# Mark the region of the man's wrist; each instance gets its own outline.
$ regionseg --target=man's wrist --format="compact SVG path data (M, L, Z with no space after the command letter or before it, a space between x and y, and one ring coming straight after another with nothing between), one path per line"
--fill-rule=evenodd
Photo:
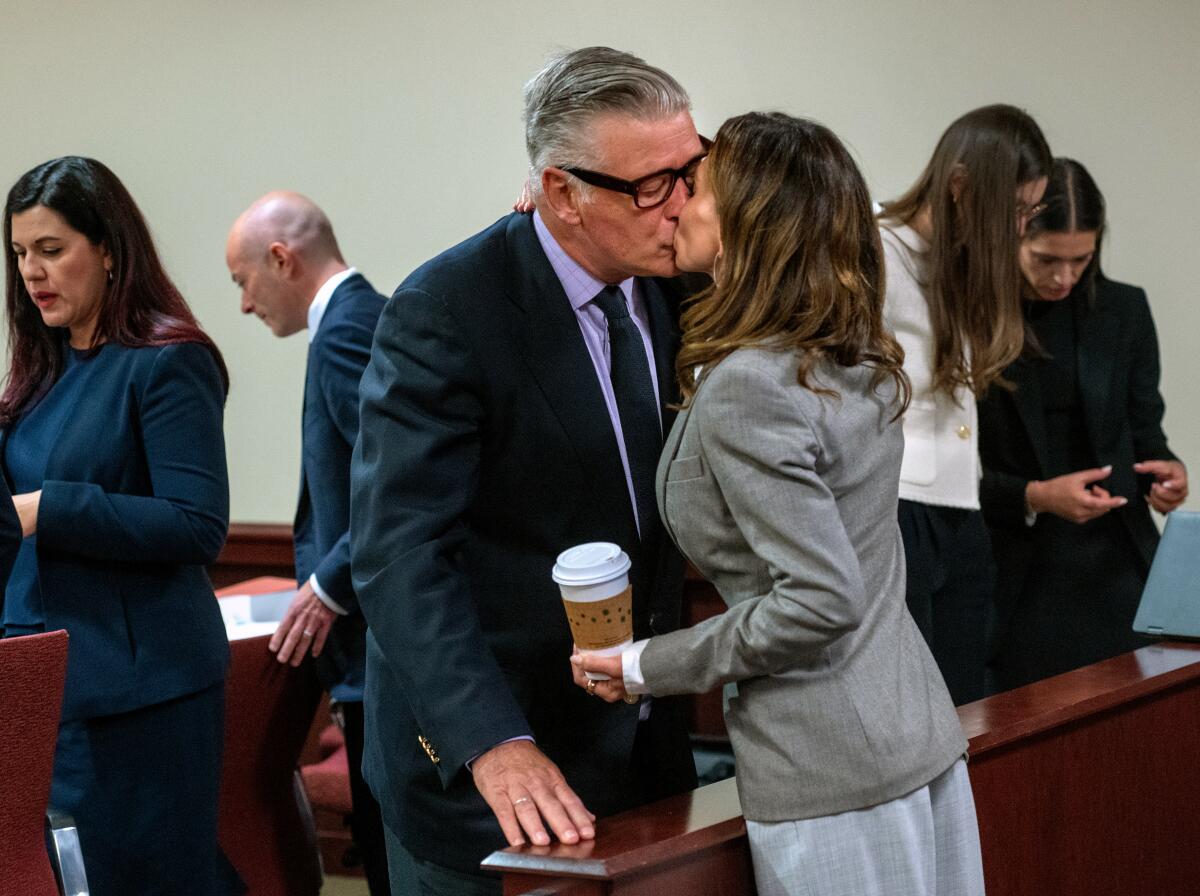
M340 616L345 616L349 613L329 596L320 585L314 572L308 579L308 583L317 598L322 604L333 612Z
M466 761L465 765L468 771L472 771L472 765L489 752L503 745L520 741L528 741L532 743L536 743L533 737L528 735L521 735L501 741L490 748L472 757Z

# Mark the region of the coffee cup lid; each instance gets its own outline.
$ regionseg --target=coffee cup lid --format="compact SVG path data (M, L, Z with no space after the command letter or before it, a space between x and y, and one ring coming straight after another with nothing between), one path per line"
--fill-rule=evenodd
M568 549L559 555L553 569L552 576L555 582L561 585L588 585L601 583L610 580L629 571L631 564L630 559L617 544L597 542L579 545Z

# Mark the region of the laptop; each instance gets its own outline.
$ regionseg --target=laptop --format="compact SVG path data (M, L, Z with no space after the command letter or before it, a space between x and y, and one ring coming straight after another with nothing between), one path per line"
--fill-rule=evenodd
M1200 512L1175 511L1167 515L1165 528L1156 552L1133 624L1134 631L1154 637L1200 639Z

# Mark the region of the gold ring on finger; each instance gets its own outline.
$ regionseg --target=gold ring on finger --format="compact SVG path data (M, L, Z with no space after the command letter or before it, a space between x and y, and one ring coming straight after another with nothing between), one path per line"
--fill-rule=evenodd
M591 696L595 696L596 682L595 680L589 679L586 686L587 693Z

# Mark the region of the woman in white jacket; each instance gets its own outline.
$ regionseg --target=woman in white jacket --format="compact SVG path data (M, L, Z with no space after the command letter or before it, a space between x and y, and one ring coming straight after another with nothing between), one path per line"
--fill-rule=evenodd
M983 697L989 616L996 577L988 535L980 510L976 401L1019 354L1024 345L1018 244L1028 220L1038 211L1053 159L1039 127L1027 113L1008 105L992 105L971 111L954 122L942 136L924 172L903 196L884 204L879 215L886 270L885 319L906 352L904 366L913 388L912 400L904 420L905 447L901 472L899 519L907 553L907 605L932 650L956 705Z

